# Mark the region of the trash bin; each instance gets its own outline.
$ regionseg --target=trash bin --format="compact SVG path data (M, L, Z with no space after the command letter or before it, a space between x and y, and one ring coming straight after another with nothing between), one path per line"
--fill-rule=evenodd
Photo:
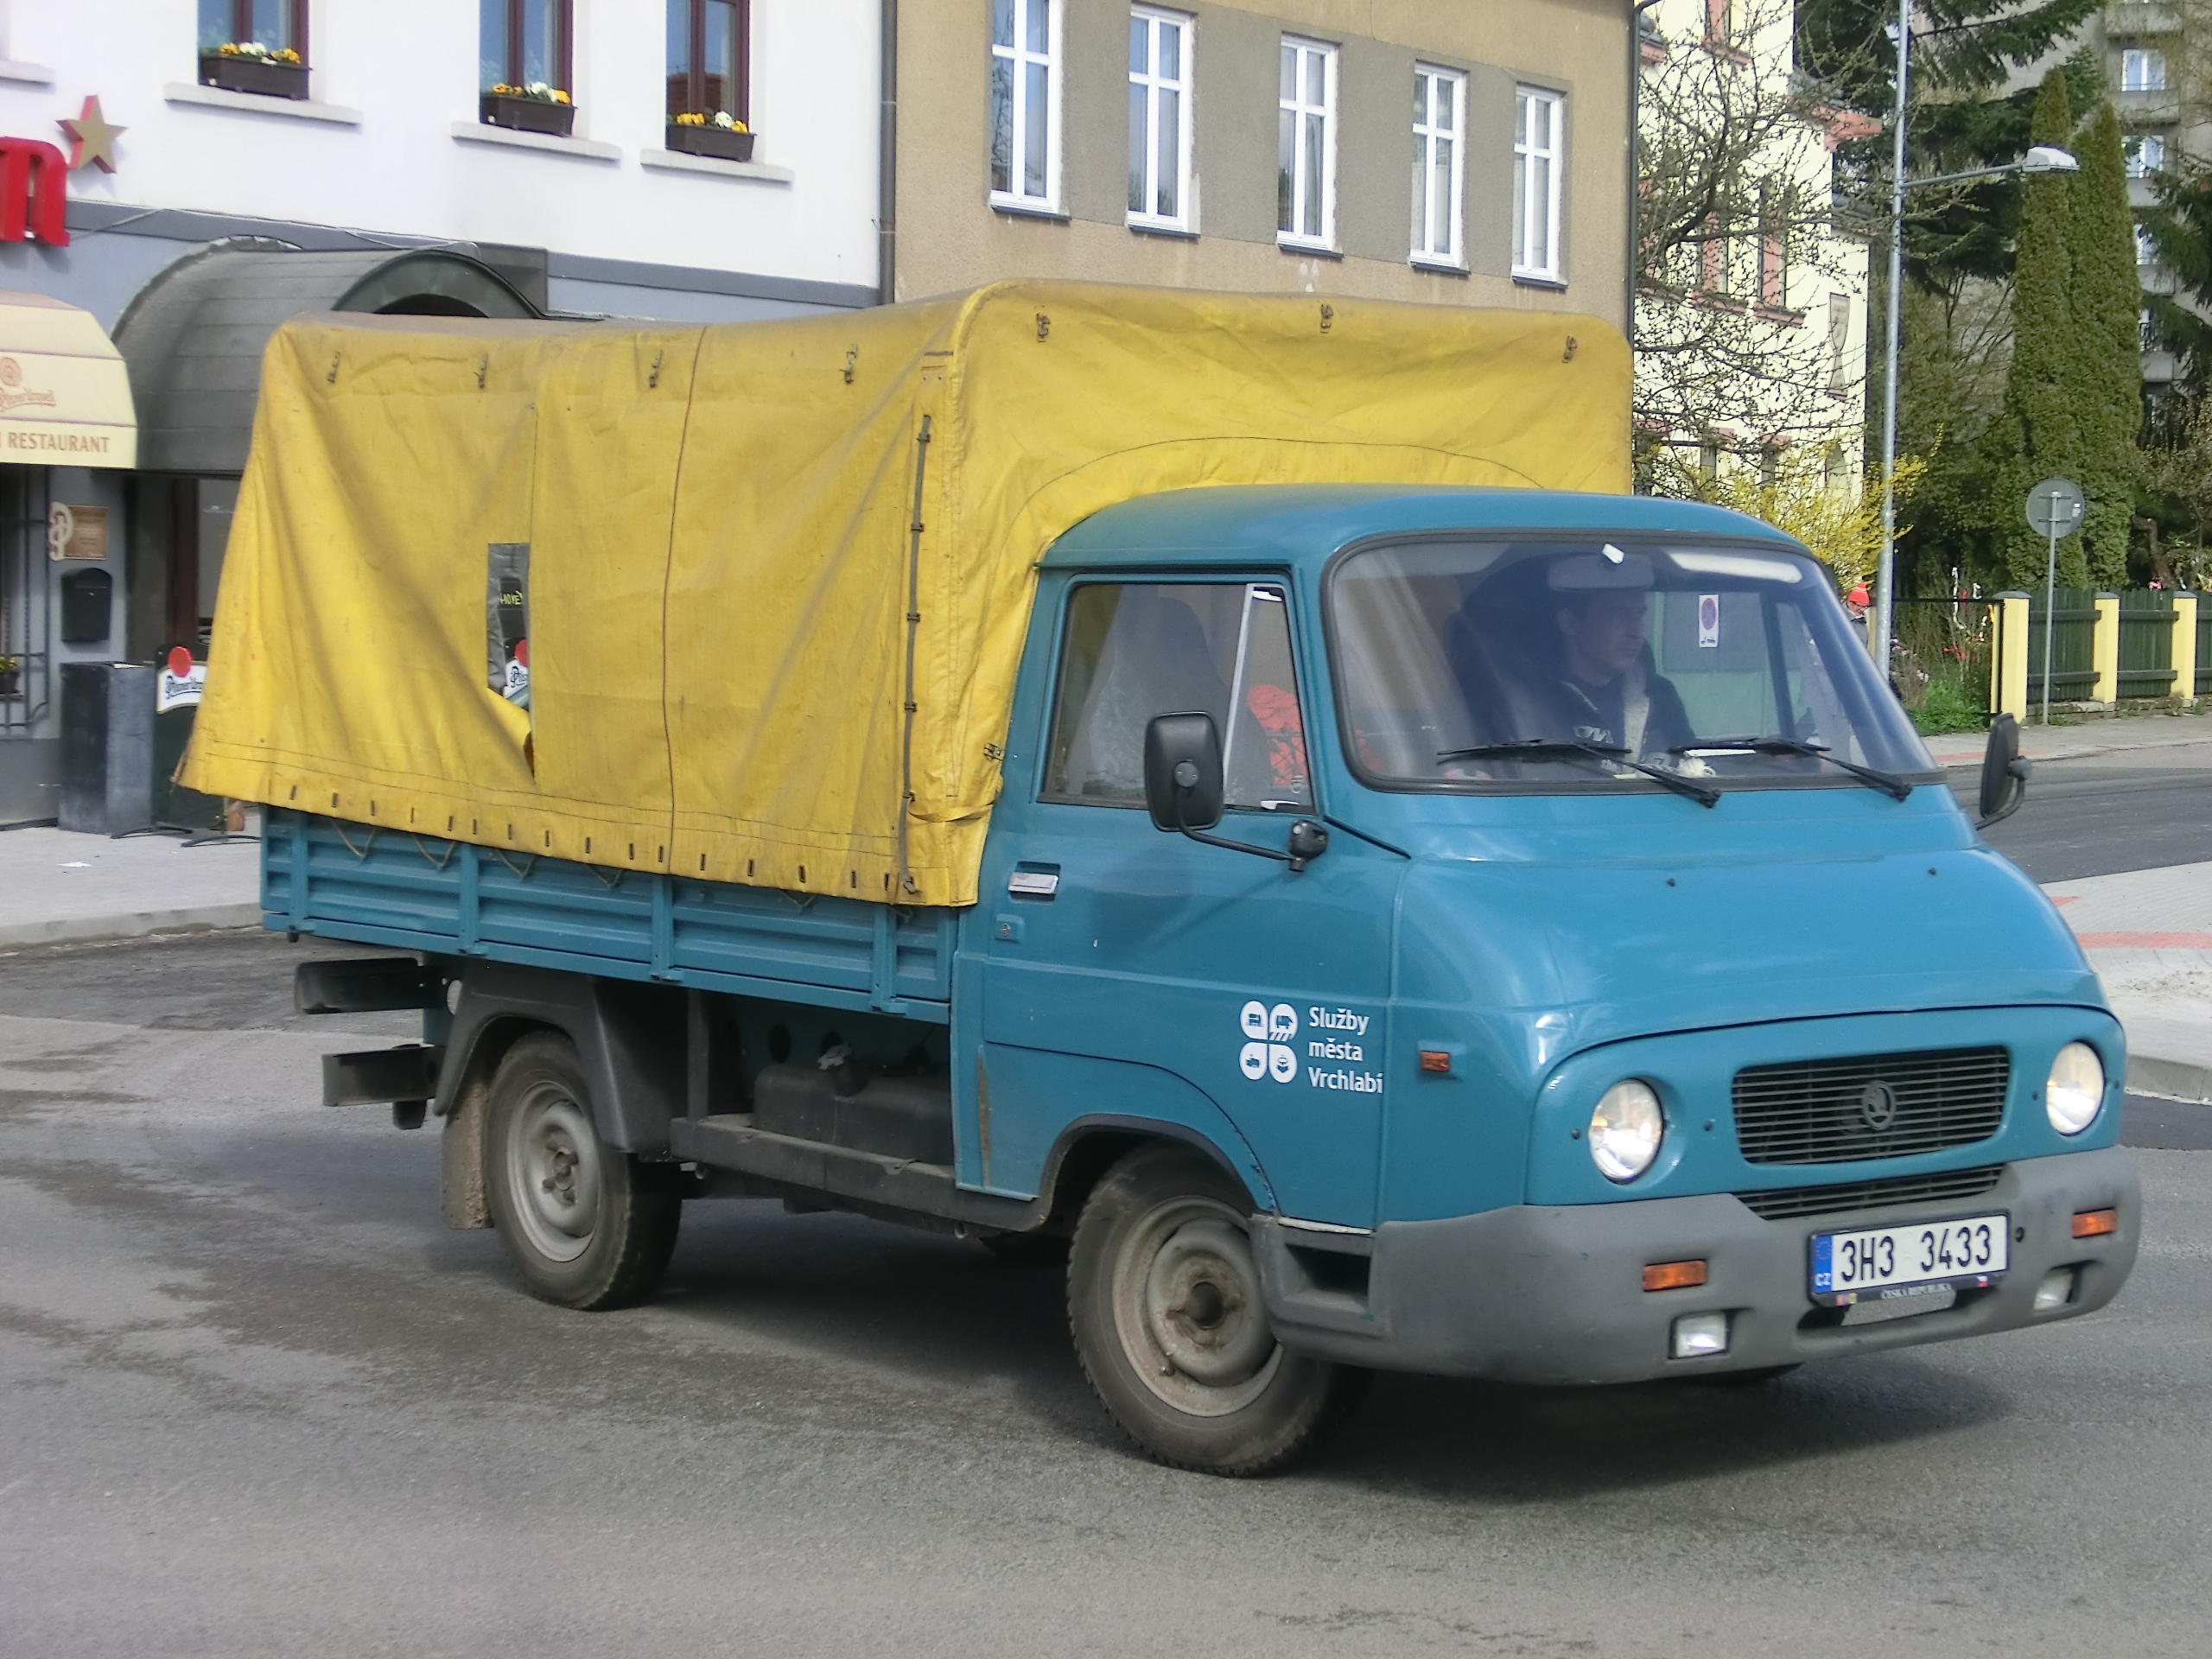
M60 665L61 776L57 818L61 829L116 836L160 826L194 830L222 828L222 802L170 781L190 736L198 700L179 701L174 695L176 671L136 664L72 663Z

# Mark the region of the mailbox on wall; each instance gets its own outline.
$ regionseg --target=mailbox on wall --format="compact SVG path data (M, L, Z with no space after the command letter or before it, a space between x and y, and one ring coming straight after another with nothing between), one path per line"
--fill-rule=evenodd
M60 639L67 645L104 645L110 639L113 581L108 571L90 568L73 572L60 579Z

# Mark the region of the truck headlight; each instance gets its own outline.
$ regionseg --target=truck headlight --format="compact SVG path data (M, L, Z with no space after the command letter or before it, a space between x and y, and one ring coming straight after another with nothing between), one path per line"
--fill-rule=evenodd
M1663 1115L1656 1091L1642 1080L1630 1079L1616 1084L1604 1094L1592 1113L1589 1128L1589 1148L1598 1169L1611 1180L1622 1184L1635 1179L1649 1168L1657 1154L1664 1130Z
M2099 1055L2091 1046L2078 1040L2067 1044L2057 1054L2048 1077L2045 1091L2046 1112L2052 1127L2063 1135L2079 1135L2095 1119L2102 1103L2106 1081Z

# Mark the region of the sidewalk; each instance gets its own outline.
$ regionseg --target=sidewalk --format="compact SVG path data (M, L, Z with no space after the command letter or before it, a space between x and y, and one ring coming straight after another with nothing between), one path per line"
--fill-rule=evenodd
M2135 1092L2185 1100L2212 1101L2212 863L2196 863L2050 884L2046 888L2103 982L2108 1001L2128 1033L2128 1087Z
M248 926L259 922L257 842L240 840L188 845L178 836L149 834L117 839L48 828L0 830L0 950L41 944L138 937L156 932Z
M2047 728L2030 723L2020 726L2020 753L2039 763L2066 761L2152 749L2212 744L2212 713L2171 715L2162 713L2080 720L2079 723ZM1939 765L1953 769L1980 767L1986 748L1986 733L1976 732L1927 738L1924 742Z

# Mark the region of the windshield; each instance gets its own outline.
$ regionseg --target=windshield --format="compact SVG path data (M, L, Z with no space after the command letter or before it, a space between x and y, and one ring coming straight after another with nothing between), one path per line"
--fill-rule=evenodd
M1649 789L1680 779L1711 788L1866 783L1866 773L1925 775L1934 766L1896 700L1880 681L1819 565L1782 549L1625 538L1521 543L1435 540L1367 548L1344 559L1330 581L1331 622L1346 745L1357 769L1386 788Z

